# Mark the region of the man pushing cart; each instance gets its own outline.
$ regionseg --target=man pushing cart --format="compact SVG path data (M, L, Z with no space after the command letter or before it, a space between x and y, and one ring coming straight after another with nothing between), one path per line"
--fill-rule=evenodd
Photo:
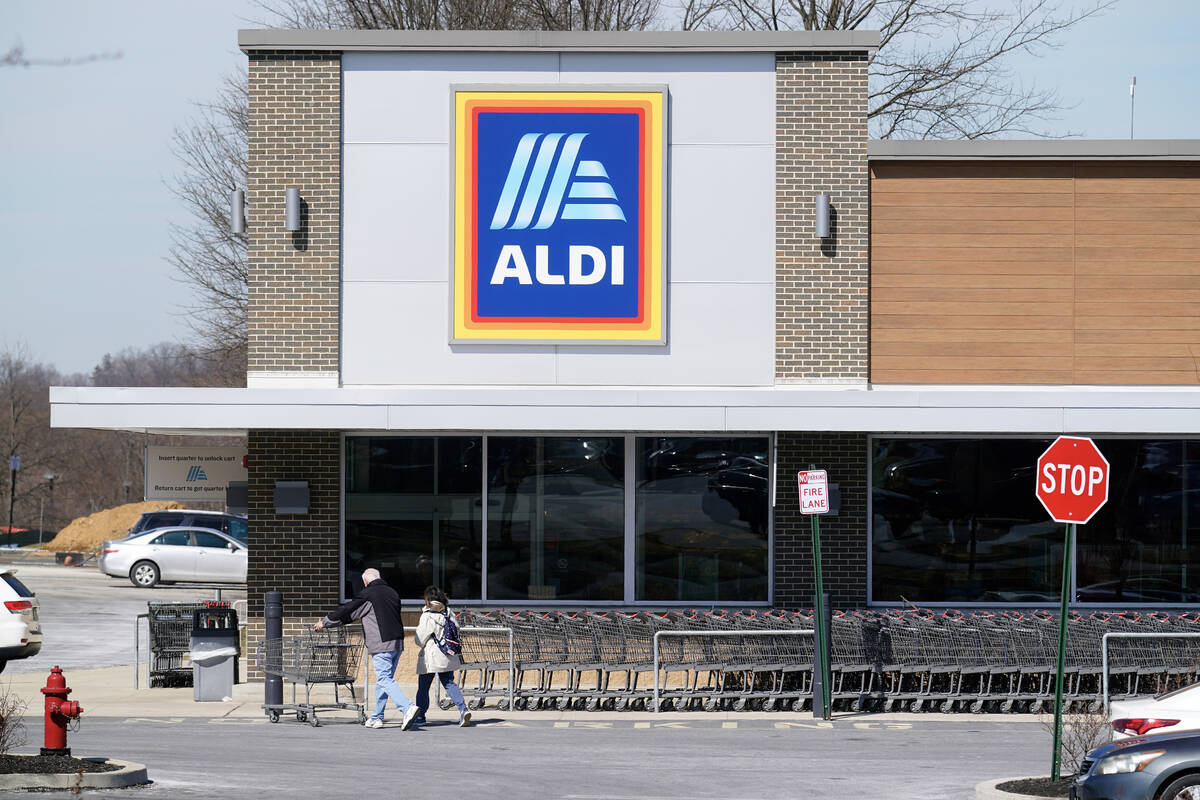
M378 570L371 568L362 573L364 588L355 599L330 612L324 619L314 624L313 629L318 631L356 621L361 623L367 651L371 654L372 664L376 677L376 701L373 713L365 723L367 728L383 728L387 698L390 697L402 715L401 730L409 729L418 713L418 708L404 693L396 682L394 676L403 647L404 629L402 620L399 596L382 578Z

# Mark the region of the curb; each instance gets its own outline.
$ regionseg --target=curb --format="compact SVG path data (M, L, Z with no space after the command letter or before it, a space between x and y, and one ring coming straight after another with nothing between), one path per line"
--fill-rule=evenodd
M983 781L975 786L975 800L1052 800L1044 796L1015 793L1001 790L997 788L999 784L1017 780L1023 780L1042 777L1046 776L1013 776Z
M14 773L0 776L0 791L7 791L25 789L73 789L77 784L81 788L95 789L120 788L149 783L146 767L142 764L114 759L89 759L119 765L120 769L114 771L94 773L83 773L81 781L78 773L58 773L50 774L28 773Z

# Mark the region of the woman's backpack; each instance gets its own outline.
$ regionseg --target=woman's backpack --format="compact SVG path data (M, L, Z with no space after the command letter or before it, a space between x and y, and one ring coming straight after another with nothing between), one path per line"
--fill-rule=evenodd
M454 618L447 612L442 612L444 619L444 625L440 637L435 629L433 636L434 641L441 652L448 656L461 656L462 649L459 639L459 632Z

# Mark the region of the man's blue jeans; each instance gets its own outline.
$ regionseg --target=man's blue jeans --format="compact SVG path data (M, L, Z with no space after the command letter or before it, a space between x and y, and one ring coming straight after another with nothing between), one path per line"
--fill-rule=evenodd
M376 678L376 703L372 718L383 720L387 698L391 697L396 706L403 715L413 702L405 695L393 678L400 654L400 649L395 651L371 654L372 664Z

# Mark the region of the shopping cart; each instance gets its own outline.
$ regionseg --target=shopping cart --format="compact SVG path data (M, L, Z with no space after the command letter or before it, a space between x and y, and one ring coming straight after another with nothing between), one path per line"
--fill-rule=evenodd
M319 726L318 711L337 710L356 710L359 724L367 720L364 705L356 699L354 682L359 672L364 647L361 630L356 628L337 627L321 631L311 631L299 636L259 641L257 655L257 667L265 674L284 678L292 683L292 703L264 704L263 708L271 723L278 722L282 713L290 711L295 713L297 721L308 722L314 727ZM314 687L323 684L329 685L333 692L333 699L315 703L312 696ZM296 686L303 683L305 691L304 702L296 702ZM350 701L344 702L340 693L341 688L349 691Z
M206 607L203 602L160 602L150 601L147 608L150 687L191 686L193 673L190 657L193 613Z

